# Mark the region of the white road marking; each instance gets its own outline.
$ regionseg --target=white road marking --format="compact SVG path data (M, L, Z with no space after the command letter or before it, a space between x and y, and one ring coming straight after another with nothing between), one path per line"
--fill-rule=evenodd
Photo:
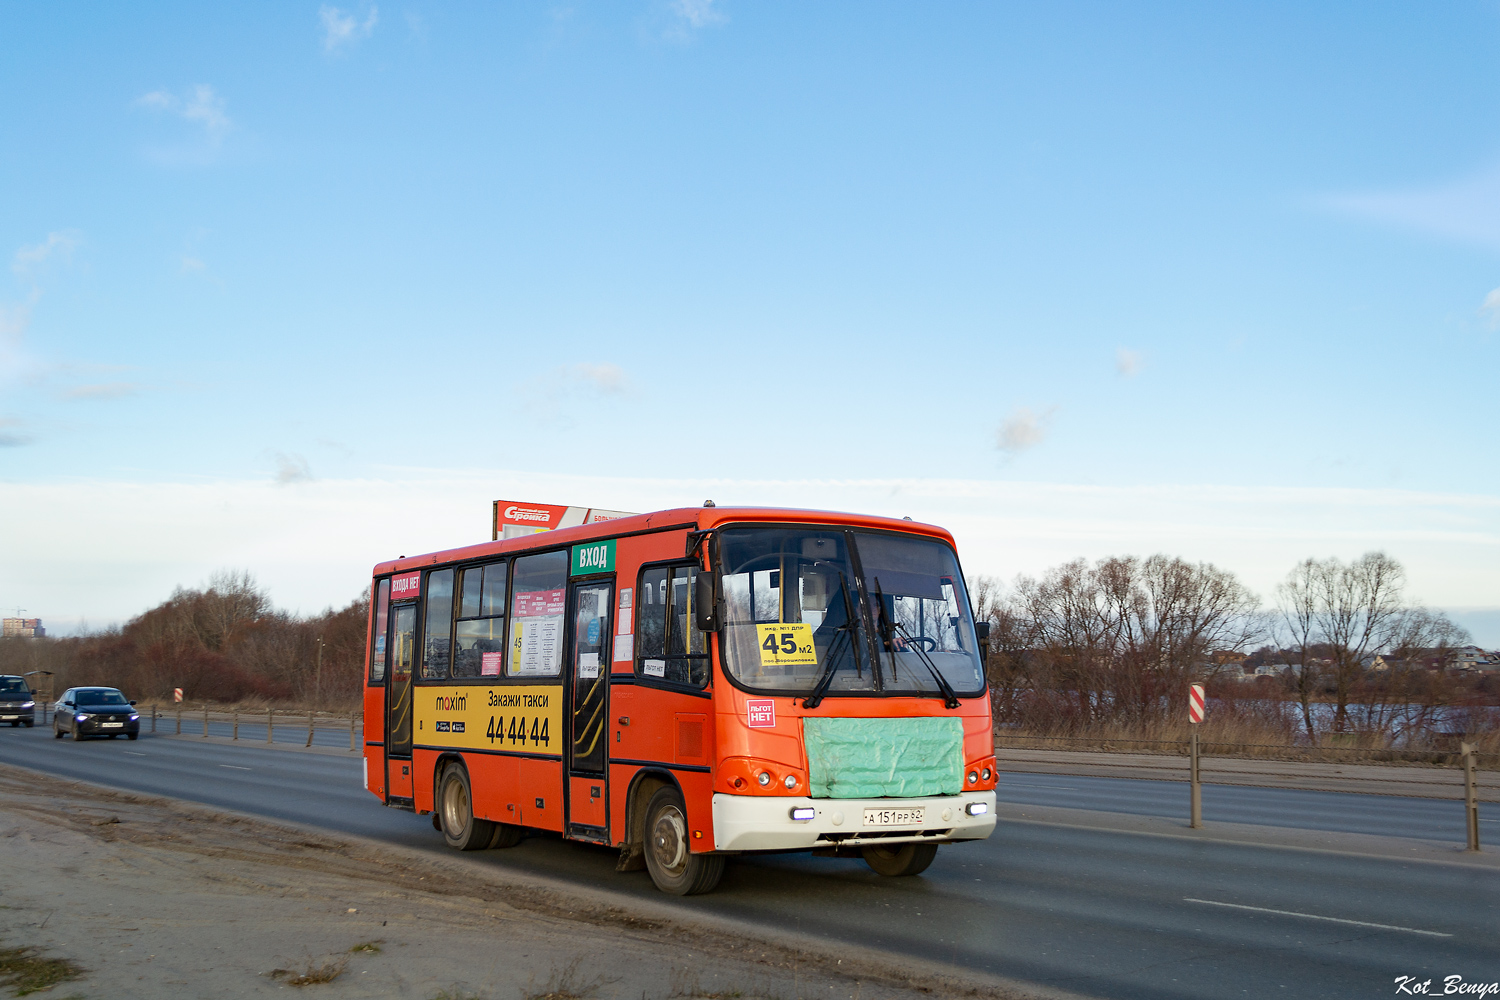
M217 766L224 768L236 769L245 770L250 770L253 768L247 767L242 767L234 765L227 765L221 764Z
M1451 938L1452 934L1412 928L1290 911L1184 897L1184 901L1195 903L1276 915L1287 916L1342 924L1409 933L1425 936Z
M148 756L148 755L140 752L126 751L124 752L131 755L142 756Z

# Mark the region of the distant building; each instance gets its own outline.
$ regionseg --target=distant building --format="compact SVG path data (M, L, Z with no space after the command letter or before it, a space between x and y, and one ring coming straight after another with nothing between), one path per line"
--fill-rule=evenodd
M1447 664L1450 668L1465 671L1489 671L1500 670L1500 656L1471 645L1458 648L1450 652Z
M1500 655L1471 645L1453 649L1433 648L1410 650L1406 659L1400 659L1391 654L1378 654L1369 663L1369 669L1376 671L1407 669L1423 669L1431 671L1453 670L1462 672L1483 671L1500 671Z
M14 618L3 618L3 637L45 637L45 631L40 619Z

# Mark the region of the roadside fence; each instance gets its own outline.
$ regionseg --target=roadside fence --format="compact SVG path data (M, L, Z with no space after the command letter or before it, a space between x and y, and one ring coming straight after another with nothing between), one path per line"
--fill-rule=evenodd
M1190 801L1197 799L1200 784L1277 788L1464 801L1467 850L1479 851L1478 803L1500 803L1500 771L1495 770L1500 754L1480 752L1474 744L1460 741L1453 752L1414 751L1343 746L1306 747L1198 741L1195 755L1191 739L1169 740L1102 739L1091 737L1039 737L995 733L997 768L1000 772L1049 774L1184 782L1190 785Z
M255 712L237 710L214 711L205 706L193 708L180 704L165 706L153 704L150 709L150 731L183 735L185 723L189 734L267 743L300 744L305 747L319 746L342 747L347 740L347 748L351 753L360 750L362 714L344 715L322 712L297 712L271 709Z

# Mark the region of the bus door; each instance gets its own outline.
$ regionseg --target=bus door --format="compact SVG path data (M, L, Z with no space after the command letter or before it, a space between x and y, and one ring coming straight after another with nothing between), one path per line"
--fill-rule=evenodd
M387 648L390 652L390 665L387 671L387 712L385 744L387 801L394 799L410 800L413 796L412 771L412 679L414 666L417 605L413 602L393 606Z
M575 583L570 587L568 608L570 631L565 681L566 699L564 708L569 730L565 751L567 755L567 832L570 837L607 843L607 800L605 762L611 642L610 614L613 585L609 581Z

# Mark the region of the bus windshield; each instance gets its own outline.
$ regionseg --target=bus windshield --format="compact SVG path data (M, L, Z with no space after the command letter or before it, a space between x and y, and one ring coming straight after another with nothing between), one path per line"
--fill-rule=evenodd
M942 688L937 673L961 696L981 694L984 682L969 605L953 550L934 539L890 533L822 528L728 528L720 532L724 619L721 641L725 669L742 687L781 694L844 694L939 695Z

